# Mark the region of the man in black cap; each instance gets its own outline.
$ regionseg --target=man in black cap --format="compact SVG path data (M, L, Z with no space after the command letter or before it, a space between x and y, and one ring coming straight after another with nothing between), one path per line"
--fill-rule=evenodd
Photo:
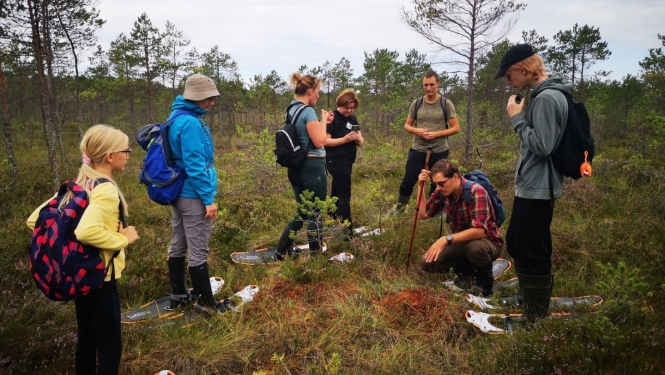
M561 196L563 175L550 164L549 156L559 143L565 127L568 114L568 104L563 92L571 93L573 87L571 82L563 83L563 78L560 74L547 75L542 60L531 45L519 44L509 49L502 59L499 70L493 79L505 77L508 85L512 86L518 90L531 89L530 103L525 107L525 100L519 100L517 95L513 95L508 99L507 110L512 126L521 139L521 148L515 176L515 195L512 213L506 236L507 251L514 258L523 301L523 309L525 317L532 322L540 318L547 316L553 283L551 255L552 255L552 242L550 228L553 215L553 203L550 196L550 185L555 199Z

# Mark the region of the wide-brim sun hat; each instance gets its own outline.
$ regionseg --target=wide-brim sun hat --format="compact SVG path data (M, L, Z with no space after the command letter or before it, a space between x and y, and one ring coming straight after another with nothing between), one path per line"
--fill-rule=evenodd
M187 78L183 95L185 99L193 101L198 101L213 97L220 96L219 92L217 91L216 86L212 79L202 74L193 74Z

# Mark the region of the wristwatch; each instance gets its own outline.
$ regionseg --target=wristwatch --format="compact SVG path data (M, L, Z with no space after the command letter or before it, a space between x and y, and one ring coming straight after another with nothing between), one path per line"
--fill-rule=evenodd
M447 234L446 237L447 242L449 245L452 244L453 240L453 238L451 234Z

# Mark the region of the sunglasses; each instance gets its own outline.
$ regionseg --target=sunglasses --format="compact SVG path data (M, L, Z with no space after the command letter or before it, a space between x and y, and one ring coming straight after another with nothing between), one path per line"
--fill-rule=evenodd
M450 178L446 179L445 181L441 181L437 182L436 183L437 186L443 188L445 185L450 179Z

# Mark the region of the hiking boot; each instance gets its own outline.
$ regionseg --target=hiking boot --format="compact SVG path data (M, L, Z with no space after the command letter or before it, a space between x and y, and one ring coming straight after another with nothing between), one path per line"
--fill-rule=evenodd
M185 297L180 296L176 296L172 295L171 298L170 305L164 308L167 311L171 311L184 310L186 306L190 304L192 301L192 297L188 293Z
M194 306L198 310L204 312L211 316L215 314L220 315L227 311L240 312L233 304L230 299L227 298L221 301L217 302L212 306L208 306L204 299L198 298Z
M294 245L288 247L285 252L281 252L278 250L275 251L275 259L279 261L283 261L284 260L288 257L296 258L300 255L301 251L301 249Z
M492 262L491 262L483 266L475 266L474 283L476 287L480 290L483 297L488 297L492 295L494 291L493 289L494 285L493 266Z
M408 208L408 204L405 204L398 202L387 212L386 216L389 217L397 215L406 213Z
M467 290L471 289L473 284L473 277L462 274L457 274L452 280L454 285L455 285L462 289Z

